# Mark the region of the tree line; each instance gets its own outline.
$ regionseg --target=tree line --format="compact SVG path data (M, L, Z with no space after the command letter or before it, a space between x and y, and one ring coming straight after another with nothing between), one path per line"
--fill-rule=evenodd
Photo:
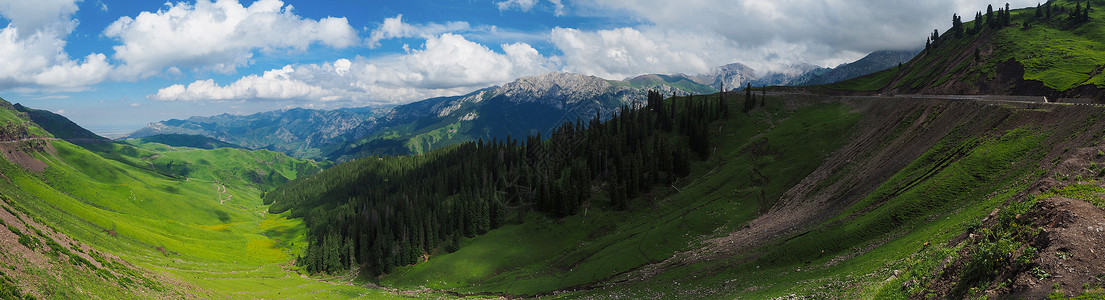
M984 14L981 10L976 13L972 26L968 29L959 14L953 14L951 27L942 37L938 29L934 29L931 35L926 38L925 51L936 47L951 35L958 39L966 35L976 35L988 29L994 30L1012 26L1012 16L1010 6L1007 2L1004 7L995 11L993 5L988 5ZM1025 29L1031 28L1033 22L1064 22L1069 26L1076 26L1090 21L1091 1L1087 0L1083 8L1082 1L1076 1L1073 8L1064 6L1048 1L1035 7L1034 14L1030 17L1025 17L1022 24ZM1063 19L1063 15L1068 16Z
M456 251L461 237L474 237L511 222L522 222L528 213L534 212L557 218L574 215L583 207L603 207L616 210L632 209L635 198L657 186L669 186L677 179L689 175L692 159L707 159L711 154L710 123L729 117L730 103L723 97L690 96L665 99L658 92L649 92L646 106L640 107L623 106L619 111L605 118L599 113L585 123L581 118L563 123L546 138L538 134L519 140L512 137L464 143L422 155L366 158L338 165L316 175L294 181L264 196L272 214L290 211L291 217L301 217L306 224L308 247L296 262L308 272L337 272L358 267L375 274L387 273L397 266L409 265L424 260L437 249Z

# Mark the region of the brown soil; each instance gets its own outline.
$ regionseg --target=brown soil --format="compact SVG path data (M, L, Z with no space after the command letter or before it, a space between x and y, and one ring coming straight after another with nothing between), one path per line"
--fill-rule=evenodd
M1042 279L1031 271L1018 273L1013 280L1012 292L1008 296L1012 298L1037 299L1046 298L1049 293L1057 290L1063 292L1068 296L1077 296L1088 290L1100 291L1101 287L1105 285L1105 211L1079 199L1056 197L1039 201L1039 208L1032 217L1036 224L1042 226L1043 230L1035 245L1039 249L1039 256L1031 263L1051 276Z
M1094 133L1105 131L1105 121L1082 129L1086 123L1067 120L1087 120L1093 115L1102 113L1105 108L993 101L953 101L926 99L883 98L879 99L819 96L822 101L788 101L788 107L798 107L816 102L842 101L863 115L856 132L845 146L828 156L822 165L786 192L758 217L743 228L703 242L699 248L678 253L660 262L647 265L608 280L603 285L614 285L650 279L670 268L706 261L726 262L737 256L757 257L761 246L809 233L808 228L832 217L870 193L887 179L945 138L994 135L1025 126L1049 127L1062 134L1047 137L1044 143L1046 155L1037 162L1026 162L1047 170L1053 168L1057 157L1067 157L1084 152L1097 152L1089 150L1071 152L1067 149L1090 144ZM727 268L724 264L715 268Z
M40 141L38 140L28 140L26 141L0 143L0 151L8 161L12 162L30 171L41 173L46 169L47 164L29 154L34 152L29 150L26 144ZM47 145L49 143L42 143Z

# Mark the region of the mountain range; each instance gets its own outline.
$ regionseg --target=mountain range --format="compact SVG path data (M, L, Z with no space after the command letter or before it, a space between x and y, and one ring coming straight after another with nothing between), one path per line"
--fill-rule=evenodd
M780 71L758 72L750 67L737 63L719 67L705 75L672 75L648 74L617 81L571 73L553 73L521 78L501 86L491 87L460 96L433 98L398 106L377 106L333 110L295 109L265 112L246 116L224 115L169 120L153 123L123 138L142 138L162 134L181 134L200 135L248 148L272 150L303 158L343 160L362 156L420 153L463 141L500 139L541 133L546 135L563 121L586 120L597 114L605 118L624 105L635 105L643 102L647 91L652 90L665 95L684 95L713 93L723 86L727 89L739 89L747 85L794 85L819 84L845 80L879 71L909 60L917 51L877 51L858 61L833 68L821 68L807 64L794 65Z
M709 76L649 75L614 81L576 74L548 73L459 96L430 99L401 106L330 111L288 110L243 116L176 119L148 137L109 142L57 114L0 101L0 299L179 299L359 298L760 299L1105 299L1105 121L1105 63L1105 2L1093 0L1094 11L1075 14L1089 1L1055 0L1035 9L999 10L990 18L956 24L912 59L879 72L832 84L786 88L794 93L767 93L757 97L711 92L713 82L735 88L758 79L813 83L850 74L823 70L801 78L785 74L758 74L743 65L729 65ZM243 149L204 135L218 134L263 148L283 145L297 153L350 161L335 164L291 157L274 151ZM587 126L560 126L561 121L588 121ZM171 129L200 135L168 134Z

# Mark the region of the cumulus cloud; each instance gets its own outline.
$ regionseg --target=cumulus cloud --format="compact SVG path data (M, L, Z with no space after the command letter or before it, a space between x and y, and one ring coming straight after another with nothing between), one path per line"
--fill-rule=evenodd
M314 44L321 44L335 48L345 48L359 43L357 33L344 18L329 17L317 20L302 18L294 13L292 7L278 0L258 0L247 7L234 0L197 0L195 4L181 3L167 4L168 8L153 12L143 12L134 18L122 17L107 27L104 32L105 36L119 40L123 44L114 47L115 53L114 58L122 62L121 73L124 77L147 77L174 67L182 67L230 73L238 67L248 65L255 51L297 50L302 51Z
M72 60L65 51L65 37L69 35L75 27L76 23L71 17L77 10L76 0L0 1L0 15L10 21L7 27L0 30L0 71L0 89L18 88L35 90L45 88L61 91L75 91L100 82L112 69L103 54L93 53L85 57L83 61Z
M367 40L367 43L370 48L376 48L380 46L380 41L397 38L406 38L413 37L428 38L448 32L466 31L471 28L467 22L451 22L444 24L431 23L423 24L411 24L403 22L403 15L400 14L395 17L389 18L385 18L384 22L376 29L371 32L370 36Z
M588 74L610 79L620 79L646 72L659 73L704 72L711 66L694 47L675 47L666 36L649 36L633 28L623 28L588 32L575 29L555 28L551 34L553 43L562 52L566 71Z
M354 105L375 102L407 102L426 98L466 93L475 89L508 82L518 77L548 72L554 69L552 60L543 56L531 46L525 43L503 44L501 53L456 34L446 33L427 39L422 47L400 55L367 59L362 57L336 60L328 63L287 66L258 75L250 75L225 85L220 85L211 80L200 80L187 85L174 85L160 90L147 98L162 101L270 101L276 102L316 101Z
M9 28L16 28L19 39L26 39L39 32L51 32L60 36L67 35L77 23L70 18L78 10L77 1L73 0L38 0L32 1L10 0L2 0L0 4L0 14L10 21Z
M728 1L694 0L669 1L663 0L600 0L576 3L592 11L627 12L629 17L641 19L644 24L630 29L587 31L554 29L553 38L558 48L565 52L568 67L595 75L628 74L655 72L645 67L651 58L658 58L662 65L654 69L660 72L667 70L694 72L702 68L694 63L701 59L708 65L719 65L734 62L744 62L760 69L780 68L782 64L806 62L829 67L852 60L872 51L916 49L923 45L924 37L934 29L946 30L950 26L952 13L970 15L986 6L987 2L974 0L784 0L776 1L742 0ZM673 61L665 62L664 54L681 51L695 55L690 62ZM1010 2L1013 7L1035 6L1036 2L1018 0ZM586 50L593 41L612 48ZM640 45L641 41L657 44L654 48Z

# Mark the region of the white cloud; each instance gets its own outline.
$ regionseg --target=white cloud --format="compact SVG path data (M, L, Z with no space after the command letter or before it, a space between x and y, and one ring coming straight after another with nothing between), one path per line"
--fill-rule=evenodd
M500 11L504 11L516 8L524 12L528 12L531 11L538 1L536 0L506 0L495 3Z
M76 0L0 1L0 15L11 21L6 28L0 29L0 71L0 89L12 89L35 90L48 88L52 91L77 91L102 81L112 68L103 54L93 53L85 57L83 61L72 60L65 51L66 42L64 38L70 34L77 23L71 17L77 10Z
M593 30L553 29L553 43L564 53L567 70L607 77L659 72L702 72L699 60L709 67L735 62L746 63L760 70L780 69L785 65L805 62L825 66L831 66L857 59L870 52L881 50L900 50L921 48L926 35L938 28L942 31L950 27L952 13L968 16L985 9L987 2L975 0L785 0L772 1L752 0L717 1L710 0L601 0L593 2L574 2L582 11L603 12L615 15L623 12L621 18L642 20L643 25L611 30ZM1018 0L1010 2L1013 7L1035 6L1035 1ZM658 62L656 66L648 66L654 59Z
M556 28L551 32L553 44L562 52L566 71L593 75L609 79L619 79L644 73L677 73L682 72L693 73L704 72L714 65L707 63L700 51L694 51L696 44L689 47L678 47L667 41L674 40L666 36L649 36L633 28L623 28L588 32L574 29Z
M115 53L114 58L124 63L120 68L124 78L147 77L177 66L181 67L210 70L230 73L238 67L248 65L255 51L299 50L304 52L311 44L321 44L336 48L343 48L355 45L358 41L357 33L344 18L329 17L317 20L305 19L295 14L291 6L277 0L259 0L246 7L235 0L197 0L195 4L180 3L167 4L168 8L153 12L143 12L134 18L122 17L107 27L104 32L106 36L120 40L123 44L114 47Z
M61 36L68 35L77 23L69 18L79 9L75 0L2 0L0 4L0 13L7 19L11 21L9 28L17 28L19 39L26 39L38 32L49 32Z
M269 71L260 76L250 75L225 85L220 85L211 80L200 80L187 85L175 85L164 88L147 98L162 101L263 101L285 102L308 101L352 105L361 105L373 102L406 102L433 97L462 94L481 88L511 81L519 77L539 74L555 70L552 60L541 55L530 45L523 43L501 44L502 52L496 52L485 46L468 40L459 35L446 33L427 40L421 49L411 50L405 54L369 59L359 57L352 60L341 59L328 63L291 66Z
M449 22L445 24L430 23L424 24L410 24L402 21L403 14L400 14L392 18L385 18L384 22L376 29L371 32L370 36L367 40L367 43L370 48L375 48L380 46L380 41L390 39L415 37L428 38L448 32L454 32L470 30L470 25L466 22Z

